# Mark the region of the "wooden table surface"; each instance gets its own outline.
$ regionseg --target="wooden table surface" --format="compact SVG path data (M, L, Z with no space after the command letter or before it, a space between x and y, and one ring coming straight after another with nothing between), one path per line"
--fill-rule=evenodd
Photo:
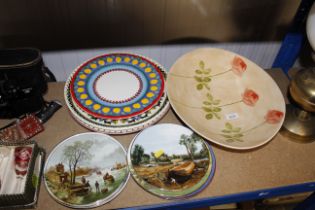
M190 200L214 197L273 188L315 181L315 160L314 156L315 146L315 142L306 144L303 144L291 141L280 132L267 144L254 150L244 151L239 151L226 149L211 143L216 157L217 165L214 177L210 184L202 191L188 200ZM63 93L64 83L49 83L49 90L45 97L48 100L56 99L62 101L63 107L44 125L45 131L34 137L38 144L46 150L46 158L57 144L72 135L88 131L87 129L79 125L70 115L63 98ZM130 177L125 188L117 197L108 203L95 209L112 209L137 206L161 204L171 202L157 197L145 191ZM55 201L48 193L43 182L42 182L39 196L37 209L68 209ZM272 69L267 71L276 81L285 97L289 81L286 76L278 69ZM171 108L166 115L157 123L171 123L182 124L175 115ZM127 149L129 145L136 133L125 135L112 135ZM2 120L0 124L6 123Z

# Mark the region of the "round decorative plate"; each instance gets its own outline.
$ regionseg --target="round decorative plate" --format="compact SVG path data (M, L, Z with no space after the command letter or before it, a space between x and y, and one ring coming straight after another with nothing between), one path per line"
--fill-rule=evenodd
M126 184L129 176L126 159L126 152L122 145L113 138L105 134L97 133L82 133L70 137L63 141L55 147L47 159L44 170L45 182L46 188L51 196L58 202L66 206L73 208L90 208L102 205L113 199L119 194Z
M166 75L162 67L158 64L142 56L123 53L116 53L97 57L93 60L101 59L97 63L106 65L102 61L106 60L112 62L104 69L112 72L109 68L115 69L116 65L114 61L118 61L120 64L124 61L128 61L132 64L125 64L127 70L132 67L133 70L138 68L138 74L146 73L147 77L143 79L143 83L150 83L149 87L147 84L146 94L142 94L142 99L138 102L133 103L136 99L134 98L130 100L131 105L121 108L112 106L100 108L97 103L90 107L92 111L87 110L77 103L76 96L72 94L71 89L75 80L74 77L79 71L75 70L66 82L64 94L66 103L72 115L82 126L95 131L113 134L122 134L135 132L155 123L165 115L170 106L164 88L164 82ZM77 82L77 90L82 91L85 82L82 79ZM113 79L104 79L104 81L94 86L99 86L106 83L112 83L112 80L116 81L115 77L109 77ZM88 93L81 93L80 98L85 98L87 103L92 102L88 97ZM90 113L95 111L95 109L99 108L98 112L101 116ZM105 71L99 67L99 70L95 69L95 74L100 73L97 71ZM127 95L128 90L121 92L121 95ZM109 116L104 113L109 110L112 110ZM157 75L162 76L161 79L155 79ZM134 85L126 83L123 84L131 87ZM151 65L139 61L142 59ZM155 96L156 91L160 91L162 92ZM92 76L94 72L87 71ZM121 101L119 106L126 103ZM143 107L140 109L130 109L132 108ZM113 112L116 116L110 116ZM146 102L150 102L152 104L146 104ZM124 76L120 75L121 71L119 74L123 79ZM91 69L96 66L92 65ZM153 67L157 68L153 71ZM122 70L123 74L126 70ZM85 81L88 82L93 83L90 81ZM117 84L121 84L118 81ZM132 112L136 110L138 112ZM85 65L84 63L81 67Z
M164 72L162 68L154 62L142 56L131 54L116 53L114 54L103 55L92 59L86 62L77 68L70 79L70 92L74 103L91 116L104 119L124 119L139 115L153 107L160 99L164 92Z
M254 63L246 58L231 52L220 49L208 48L203 49L198 49L188 53L179 58L172 66L168 75L167 86L168 96L171 104L178 116L190 127L200 135L209 140L222 146L234 149L250 149L263 145L272 139L277 133L281 127L284 120L285 112L285 102L282 94L279 88L272 78L262 69Z
M128 154L128 164L130 172L135 181L145 190L157 196L168 199L189 197L199 192L207 186L213 177L215 169L215 158L212 149L204 140L189 129L180 125L172 124L158 124L145 129L136 136L129 147Z

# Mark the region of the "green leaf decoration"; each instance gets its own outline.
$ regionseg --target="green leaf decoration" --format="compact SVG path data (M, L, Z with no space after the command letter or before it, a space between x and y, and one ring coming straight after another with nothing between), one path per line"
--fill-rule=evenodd
M211 78L209 77L204 77L203 80L203 82L210 82L211 80Z
M195 80L198 82L202 82L203 81L202 77L194 76Z
M202 107L202 109L206 112L211 112L214 111L210 108L206 107Z
M213 118L213 114L210 113L205 116L207 120L209 120Z
M215 112L220 112L221 110L221 108L219 107L214 107L213 110Z
M202 69L204 69L205 65L204 61L200 61L199 63L199 67Z
M225 125L225 126L228 130L232 130L233 129L232 124L231 125L228 121Z
M207 93L207 97L209 101L213 101L213 96L209 93Z
M223 137L228 138L233 138L233 136L224 134L222 134Z
M203 84L197 84L196 88L198 89L196 90L202 90L203 88Z
M212 105L212 103L208 101L204 101L203 104L206 105Z
M194 71L196 72L194 73L199 74L200 74L204 73L200 70L198 69Z
M225 129L221 130L222 133L221 136L225 137L227 142L234 142L236 141L241 142L245 142L243 141L245 140L241 139L244 135L241 133L241 128L239 127L233 128L233 125L231 123L227 122L226 124L225 122ZM230 135L227 135L228 134Z

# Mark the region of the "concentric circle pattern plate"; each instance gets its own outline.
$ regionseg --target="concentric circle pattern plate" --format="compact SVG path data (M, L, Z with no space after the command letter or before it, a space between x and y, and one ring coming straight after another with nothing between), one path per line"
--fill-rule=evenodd
M164 87L166 73L160 65L149 59L139 55L120 53L116 53L97 57L87 62L74 71L67 81L65 87L65 100L68 107L75 120L85 127L92 130L112 134L122 134L135 132L155 123L165 115L169 108L169 104ZM80 75L85 75L83 81ZM84 74L78 74L83 70ZM77 100L80 98L81 102Z
M180 125L172 124L158 124L145 129L136 136L130 146L128 152L128 166L131 174L135 181L145 190L157 196L168 199L183 198L194 195L199 192L207 186L213 177L215 170L215 160L213 152L211 148L201 137L197 135L189 129Z
M254 63L247 59L234 53L220 49L208 48L203 49L198 49L184 55L177 60L171 68L168 75L167 86L168 97L172 106L179 117L198 134L209 140L222 146L234 149L250 149L263 145L272 139L277 133L281 127L284 120L285 112L285 102L282 94L279 88L272 78L262 69Z
M73 117L81 124L89 129L99 132L109 133L110 134L122 134L135 132L143 129L146 127L155 123L162 117L163 117L169 108L169 104L165 92L162 96L159 102L154 105L151 109L139 115L132 117L128 119L115 120L107 119L96 118L79 109L72 101L70 94L70 91L66 95L66 102L69 109Z
M126 152L120 143L108 135L99 133L82 133L68 138L55 147L49 156L46 162L44 172L46 188L51 196L58 202L66 206L73 208L91 208L105 204L115 198L126 185L129 175L126 159Z
M122 119L131 117L143 113L152 107L161 97L164 91L164 76L160 67L148 59L137 55L127 54L109 54L103 56L97 57L86 62L77 69L71 79L70 88L71 95L75 103L83 110L92 116L99 118L110 119Z

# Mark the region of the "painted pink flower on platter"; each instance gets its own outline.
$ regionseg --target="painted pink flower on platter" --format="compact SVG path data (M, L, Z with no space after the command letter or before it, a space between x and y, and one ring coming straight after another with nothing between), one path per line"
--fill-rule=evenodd
M239 76L243 76L241 75L246 71L247 67L247 65L242 58L241 58L237 56L236 55L232 61L231 66L232 64L232 71Z
M272 124L276 124L280 122L281 122L282 118L284 117L284 113L280 111L276 110L269 110L265 116L265 119L267 123Z
M245 89L244 93L242 95L242 100L246 105L250 106L254 106L259 99L259 96L254 90L250 89Z

